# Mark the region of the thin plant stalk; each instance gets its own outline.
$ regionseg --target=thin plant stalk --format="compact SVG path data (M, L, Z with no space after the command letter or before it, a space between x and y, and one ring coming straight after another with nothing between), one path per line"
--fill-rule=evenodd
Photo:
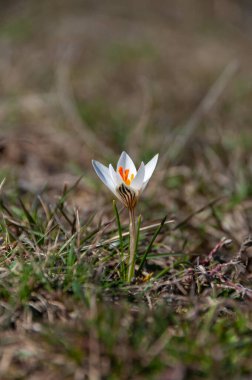
M130 238L130 243L129 247L130 247L129 253L128 272L128 276L127 278L128 282L132 282L131 281L134 276L135 272L135 258L136 246L137 234L135 218L135 207L131 208L129 208L129 220L130 226L129 224Z

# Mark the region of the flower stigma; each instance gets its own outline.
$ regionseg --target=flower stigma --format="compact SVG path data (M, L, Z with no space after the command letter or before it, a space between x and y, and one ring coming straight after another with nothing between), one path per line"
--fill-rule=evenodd
M134 178L134 174L132 173L129 178L129 169L125 169L125 171L121 165L118 170L119 173L124 182L127 186L131 186L130 185Z

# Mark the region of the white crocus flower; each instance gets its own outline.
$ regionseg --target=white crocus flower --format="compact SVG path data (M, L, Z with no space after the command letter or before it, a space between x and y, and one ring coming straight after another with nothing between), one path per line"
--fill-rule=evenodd
M133 210L135 206L139 197L147 185L155 169L158 159L158 154L155 155L146 165L142 162L138 170L136 168L132 160L126 152L122 152L122 153L118 161L116 170L116 172L111 164L107 167L97 161L93 160L92 163L95 170L98 176L101 180L115 195L126 207Z
M107 167L97 161L93 160L93 166L97 174L102 181L129 210L129 222L130 240L128 260L128 268L127 281L131 282L135 272L136 249L137 235L135 220L135 207L139 197L147 185L155 169L158 158L158 154L153 157L146 165L142 162L138 170L138 172L132 160L126 152L122 152L117 164L116 172L111 164Z

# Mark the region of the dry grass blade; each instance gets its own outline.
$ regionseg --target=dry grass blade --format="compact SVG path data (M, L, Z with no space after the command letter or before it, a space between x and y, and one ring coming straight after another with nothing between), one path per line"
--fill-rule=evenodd
M239 67L237 60L233 60L225 68L221 74L210 88L206 95L201 102L184 126L178 129L177 135L168 150L167 147L167 142L165 143L164 152L161 157L160 162L160 168L164 168L167 164L167 160L168 161L176 162L180 157L186 147L190 142L193 136L196 132L198 128L203 117L207 115L212 109L219 99L227 86L236 73Z
M143 146L144 140L143 142L145 132L150 116L151 103L152 99L151 97L150 90L148 82L144 79L142 82L143 100L142 111L138 122L136 126L132 130L128 138L128 143L127 145L131 148L131 152L134 157L138 157L140 147Z
M173 227L173 230L176 230L184 226L195 216L199 214L209 208L211 209L213 205L217 204L217 203L226 198L227 198L226 196L222 196L212 200L205 205L196 210L189 215L184 219L178 223Z
M6 180L6 178L5 178L1 181L0 186L0 191L1 191Z
M57 69L57 85L59 100L61 106L69 122L70 126L77 136L86 146L92 152L97 149L103 152L104 154L109 156L114 155L114 152L103 143L98 138L92 131L85 123L81 118L75 104L74 96L72 91L70 79L70 67L68 63L63 61L59 65Z
M118 235L113 236L113 237L95 245L92 245L92 244L82 247L81 251L87 250L93 248L98 248L108 244L110 244L120 240L120 236ZM148 226L142 227L138 230L141 232L144 232L149 231L161 225L159 224L161 223L156 223ZM174 223L174 220L167 220L169 221L165 221L164 225L166 225ZM124 232L123 234L122 232L122 237L126 237L129 236L129 232Z

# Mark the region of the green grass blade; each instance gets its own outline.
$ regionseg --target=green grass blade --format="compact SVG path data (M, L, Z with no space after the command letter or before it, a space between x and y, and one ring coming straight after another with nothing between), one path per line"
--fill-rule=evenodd
M151 250L154 243L163 226L164 225L167 218L167 216L165 216L156 230L145 252L139 267L138 272L140 273L144 265L147 258L147 256Z
M133 263L131 267L130 275L130 279L132 279L134 277L135 265L137 251L139 239L140 233L141 223L141 219L142 221L141 214L138 218L136 234L136 238L134 252L134 259Z
M123 252L123 243L122 228L121 224L118 210L116 205L116 201L114 199L113 201L113 207L116 219L118 230L119 239L120 243L120 248L122 254Z
M140 231L142 219L141 215L140 214L138 218L137 229L136 241L135 248L135 254L136 254L138 246L139 239L140 233Z
M22 208L30 225L33 226L37 225L36 224L36 222L34 218L28 210L23 202L21 198L19 198L19 201Z
M126 273L126 269L124 261L124 249L123 242L122 227L121 225L119 213L117 207L116 202L117 201L113 200L113 207L117 224L119 239L120 243L120 247L121 265L121 271L123 278L124 279L125 279Z

